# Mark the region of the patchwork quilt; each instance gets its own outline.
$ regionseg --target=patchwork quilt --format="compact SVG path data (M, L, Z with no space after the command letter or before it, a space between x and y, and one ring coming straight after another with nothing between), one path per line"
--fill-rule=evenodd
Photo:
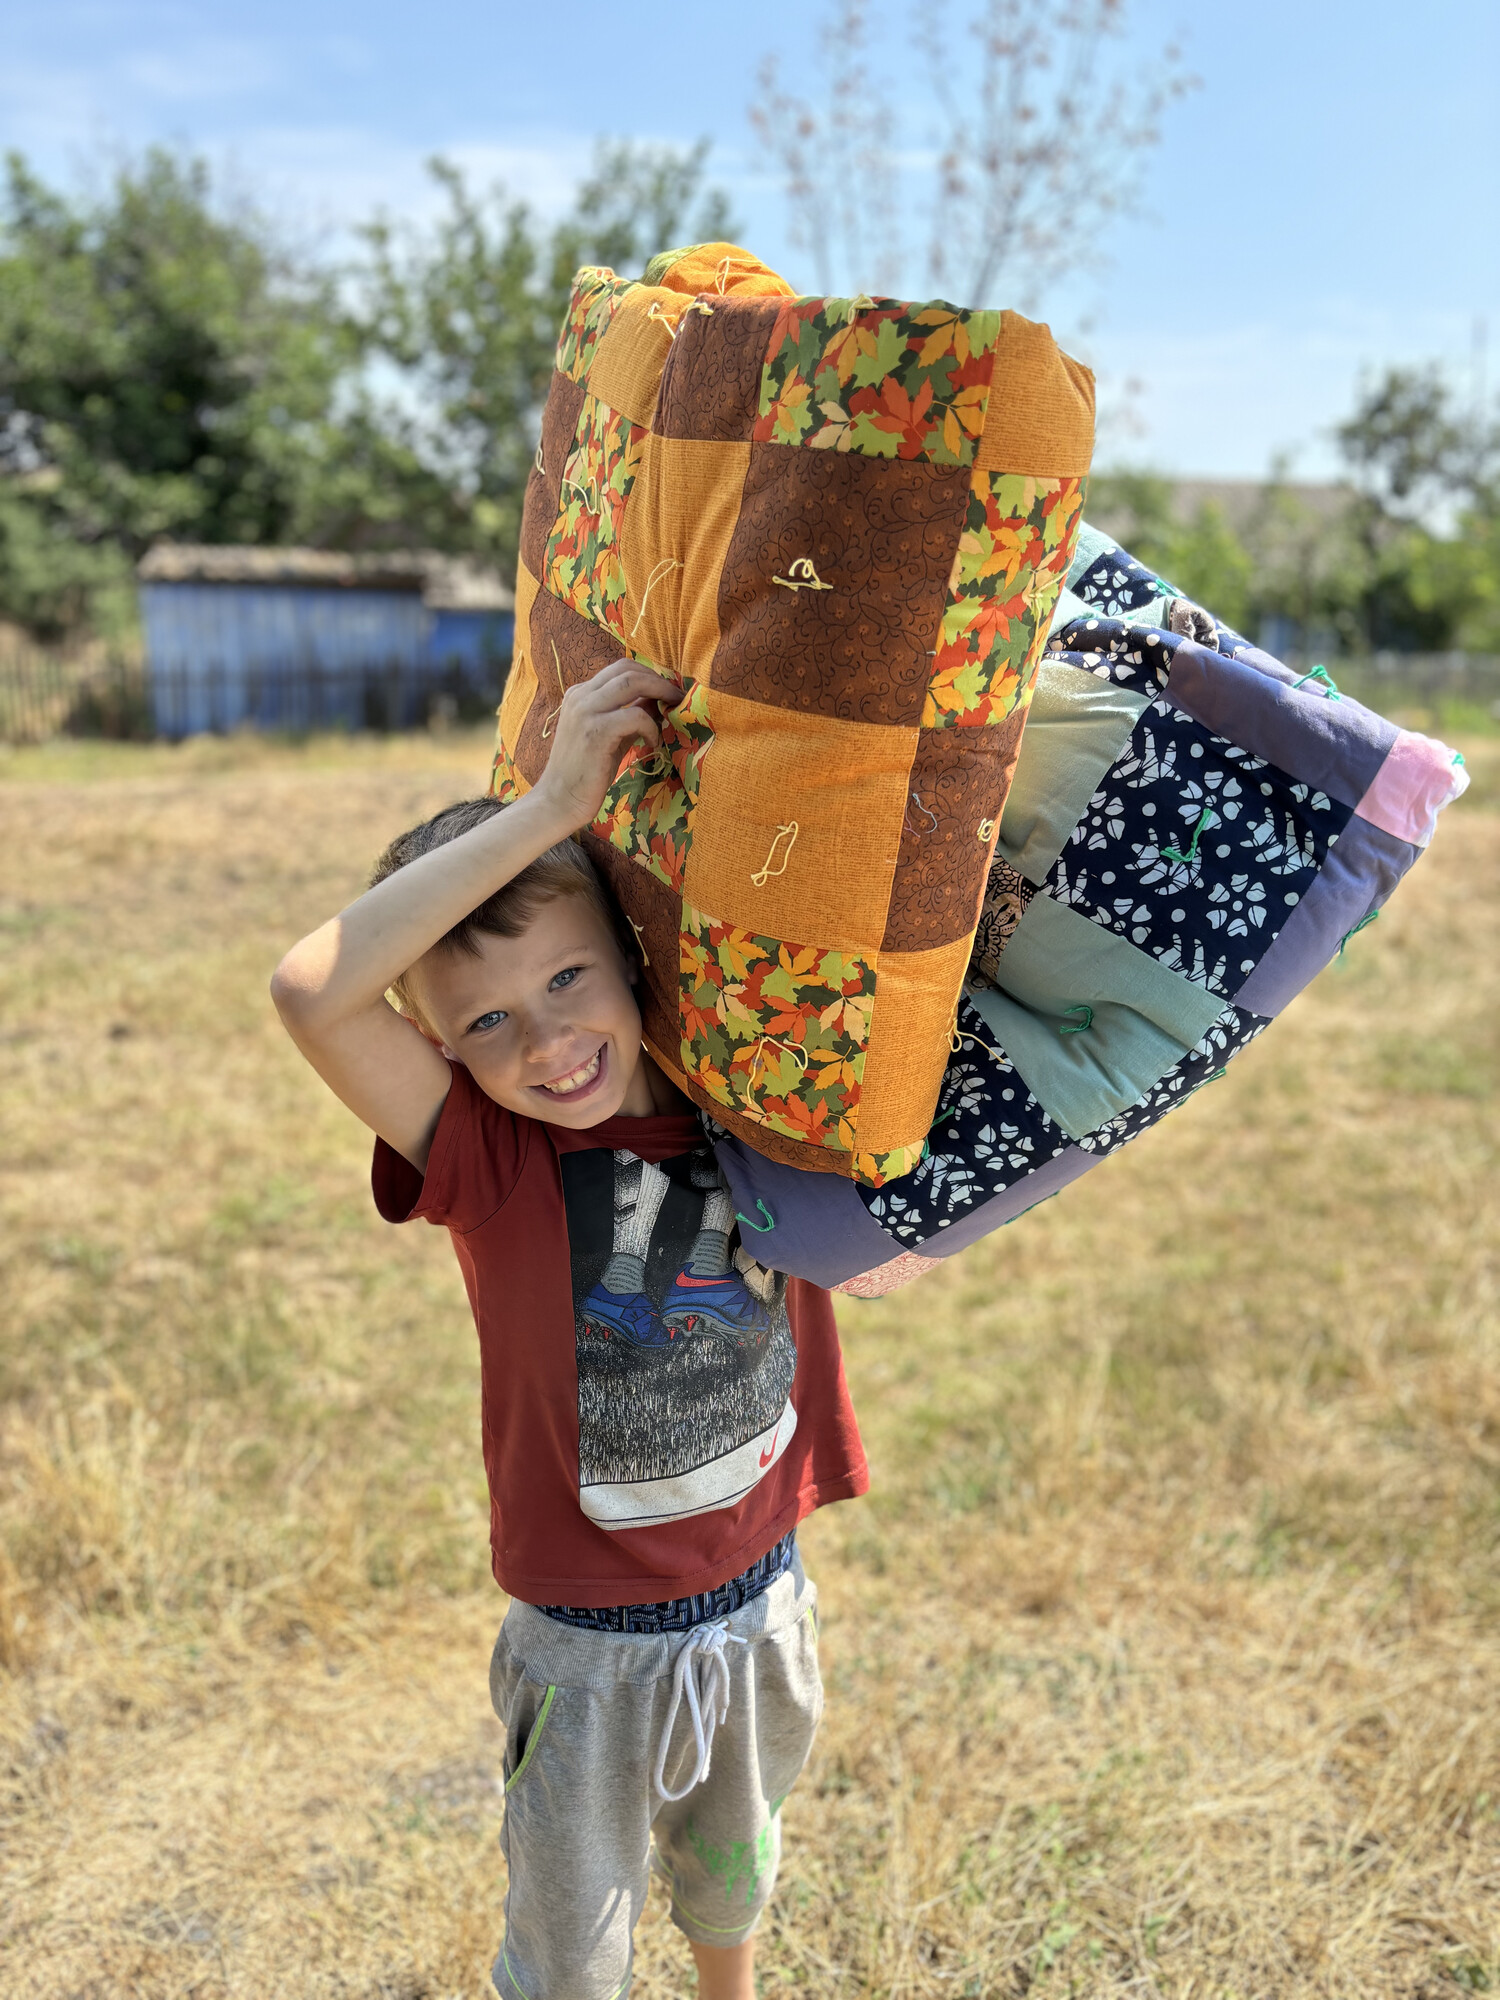
M914 1171L879 1188L820 1182L765 1159L722 1132L716 1149L760 1261L864 1297L890 1290L1054 1194L1215 1078L1377 911L1432 837L1437 815L1467 784L1460 760L1442 744L1392 725L1341 693L1322 667L1300 676L1182 597L1104 536L1084 525L1038 674L1027 729L1006 804L928 1147Z
M884 299L806 298L737 246L715 243L660 256L637 283L600 268L579 272L563 329L523 516L513 665L501 713L492 789L514 799L540 779L564 690L626 654L682 679L684 699L665 716L661 751L628 756L584 840L635 929L645 961L644 1031L652 1056L732 1136L767 1160L878 1189L922 1161L1047 631L1075 550L1093 435L1093 377L1021 315Z

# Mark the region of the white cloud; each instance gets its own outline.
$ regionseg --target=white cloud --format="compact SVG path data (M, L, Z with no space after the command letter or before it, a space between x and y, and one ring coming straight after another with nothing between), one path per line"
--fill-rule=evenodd
M266 46L240 39L198 38L165 50L146 50L122 55L118 65L119 82L157 104L184 105L255 94L277 84L281 67Z

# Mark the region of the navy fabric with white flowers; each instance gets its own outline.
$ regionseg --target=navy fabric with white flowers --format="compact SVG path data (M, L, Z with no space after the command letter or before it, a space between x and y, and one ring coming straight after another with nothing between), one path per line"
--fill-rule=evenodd
M1102 620L1117 621L1137 615L1160 600L1176 598L1190 604L1212 624L1216 649L1229 656L1250 645L1248 640L1157 575L1116 545L1103 551L1076 575L1069 574L1068 587L1071 594L1090 606Z
M1050 1119L1004 1056L994 1048L994 1033L966 998L960 1004L956 1026L962 1045L947 1066L925 1157L916 1169L878 1189L857 1184L857 1191L873 1217L904 1247L914 1247L1034 1172L1070 1146L1068 1135Z
M1068 587L1075 595L1107 617L1114 617L1144 607L1163 595L1173 595L1171 588L1135 558L1117 546L1106 550L1076 578L1069 576Z
M1328 850L1352 815L1352 809L1215 734L1161 698L1143 712L1125 750L1110 769L1042 886L1047 893L1148 952L1168 968L1228 999L1255 967L1318 874Z
M1045 657L1050 661L1082 669L1151 698L1158 696L1170 673L1177 648L1183 641L1176 635L1146 626L1134 626L1101 617L1075 620L1052 635Z

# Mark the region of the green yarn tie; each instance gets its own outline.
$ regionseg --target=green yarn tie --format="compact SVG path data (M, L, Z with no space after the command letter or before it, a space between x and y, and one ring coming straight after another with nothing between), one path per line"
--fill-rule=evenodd
M1327 699L1335 701L1343 700L1336 684L1323 665L1318 664L1293 684L1292 691L1296 691L1311 681L1315 680L1325 685L1327 692Z
M1380 911L1376 909L1369 912L1363 919L1344 934L1339 943L1337 954L1338 959L1343 959L1346 946L1351 939L1374 922L1380 916Z
M1202 811L1192 833L1189 846L1185 853L1174 847L1165 847L1160 850L1162 858L1189 867L1196 857L1200 838L1203 831L1213 817L1212 808L1205 806Z
M761 1198L757 1198L756 1207L767 1219L763 1224L754 1221L736 1210L736 1219L742 1224L759 1233L767 1233L775 1227L775 1219L772 1213Z
M1064 1016L1081 1013L1085 1016L1083 1022L1059 1027L1060 1035L1069 1035L1084 1032L1092 1027L1094 1017L1092 1008L1084 1002L1063 1010Z

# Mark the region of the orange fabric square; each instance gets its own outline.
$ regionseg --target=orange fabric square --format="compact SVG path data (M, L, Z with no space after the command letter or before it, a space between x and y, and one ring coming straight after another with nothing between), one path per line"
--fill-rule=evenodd
M725 241L717 241L659 254L647 267L646 281L680 293L705 295L710 298L729 296L792 297L793 289L786 280L742 247Z
M684 886L684 899L713 917L763 937L806 938L837 949L874 953L884 933L910 771L918 740L917 729L853 723L771 707L709 689L708 713L715 740L705 756Z
M750 452L749 444L650 436L645 439L620 537L619 556L625 587L623 633L632 654L681 677L709 681L719 640L718 604L722 569L738 515Z
M615 411L644 428L651 426L663 367L672 344L674 324L685 303L678 295L652 287L637 286L624 293L590 363L587 375L588 392Z
M1089 472L1094 440L1095 390L1093 372L1056 347L1049 327L1007 310L1001 314L1001 333L995 353L986 421L974 464L975 470L1049 477L1083 477Z
M950 1056L949 1036L961 983L968 963L973 938L968 933L953 943L928 951L905 953L882 952L877 960L874 1005L863 1075L857 1141L861 1154L879 1154L923 1143L933 1113L942 1076Z

